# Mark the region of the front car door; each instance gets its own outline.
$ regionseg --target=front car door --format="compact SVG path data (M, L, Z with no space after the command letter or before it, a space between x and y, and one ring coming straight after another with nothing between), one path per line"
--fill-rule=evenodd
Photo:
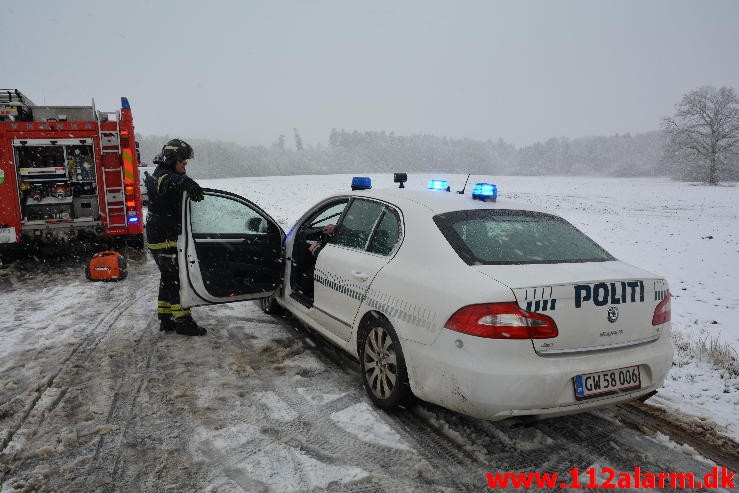
M204 201L195 202L183 197L182 233L178 240L178 258L180 273L180 297L183 306L194 306L248 300L272 295L280 286L282 277L284 232L272 218L256 205L240 196L219 190L204 189Z
M289 280L290 296L307 308L312 307L314 288L314 278L315 256L309 249L312 243L318 242L323 244L326 240L323 230L328 226L336 226L342 215L349 201L348 196L335 199L331 199L319 206L317 211L312 212L307 219L301 221L293 240L287 247L287 253L290 261Z
M389 261L395 251L401 236L401 223L399 213L393 208L379 201L361 198L354 198L345 212L329 244L324 247L318 256L315 267L314 282L315 290L313 307L315 319L344 341L350 341L353 323L360 305L369 287L377 274Z

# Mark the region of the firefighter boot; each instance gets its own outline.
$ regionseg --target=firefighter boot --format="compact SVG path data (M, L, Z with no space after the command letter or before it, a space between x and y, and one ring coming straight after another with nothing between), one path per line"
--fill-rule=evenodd
M160 331L167 332L171 332L175 330L176 329L176 325L174 321L170 318L166 318L168 319L160 319Z
M207 333L206 329L200 326L193 320L191 316L183 316L175 319L175 330L178 334L190 336L203 336Z

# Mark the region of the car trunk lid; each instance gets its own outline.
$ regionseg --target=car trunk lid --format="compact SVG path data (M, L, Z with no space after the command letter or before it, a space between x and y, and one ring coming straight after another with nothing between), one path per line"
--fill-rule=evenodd
M629 346L650 342L659 337L659 327L652 326L652 317L656 306L666 295L666 283L652 274L620 261L601 262L511 265L478 265L474 268L509 287L513 292L520 308L552 317L558 326L559 336L551 339L531 339L536 351L541 355L551 355L603 350Z

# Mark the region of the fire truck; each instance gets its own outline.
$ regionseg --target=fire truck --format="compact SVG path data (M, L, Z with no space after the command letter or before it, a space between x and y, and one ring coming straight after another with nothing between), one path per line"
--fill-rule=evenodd
M63 244L78 238L103 239L109 243L125 243L138 248L143 248L142 200L138 167L139 157L131 110L127 98L122 97L120 111L106 112L97 110L93 99L91 106L55 106L37 105L16 89L0 89L0 252L28 244Z

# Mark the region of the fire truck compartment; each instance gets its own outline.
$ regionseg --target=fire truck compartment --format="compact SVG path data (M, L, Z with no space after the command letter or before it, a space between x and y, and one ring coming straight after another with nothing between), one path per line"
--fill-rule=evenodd
M23 223L33 229L38 229L39 223L61 220L65 222L81 220L86 223L99 219L99 211L92 139L30 140L14 140L13 146L19 179L19 194Z
M26 200L26 204L24 210L26 220L64 219L72 219L72 197L46 197L36 201L30 198Z

